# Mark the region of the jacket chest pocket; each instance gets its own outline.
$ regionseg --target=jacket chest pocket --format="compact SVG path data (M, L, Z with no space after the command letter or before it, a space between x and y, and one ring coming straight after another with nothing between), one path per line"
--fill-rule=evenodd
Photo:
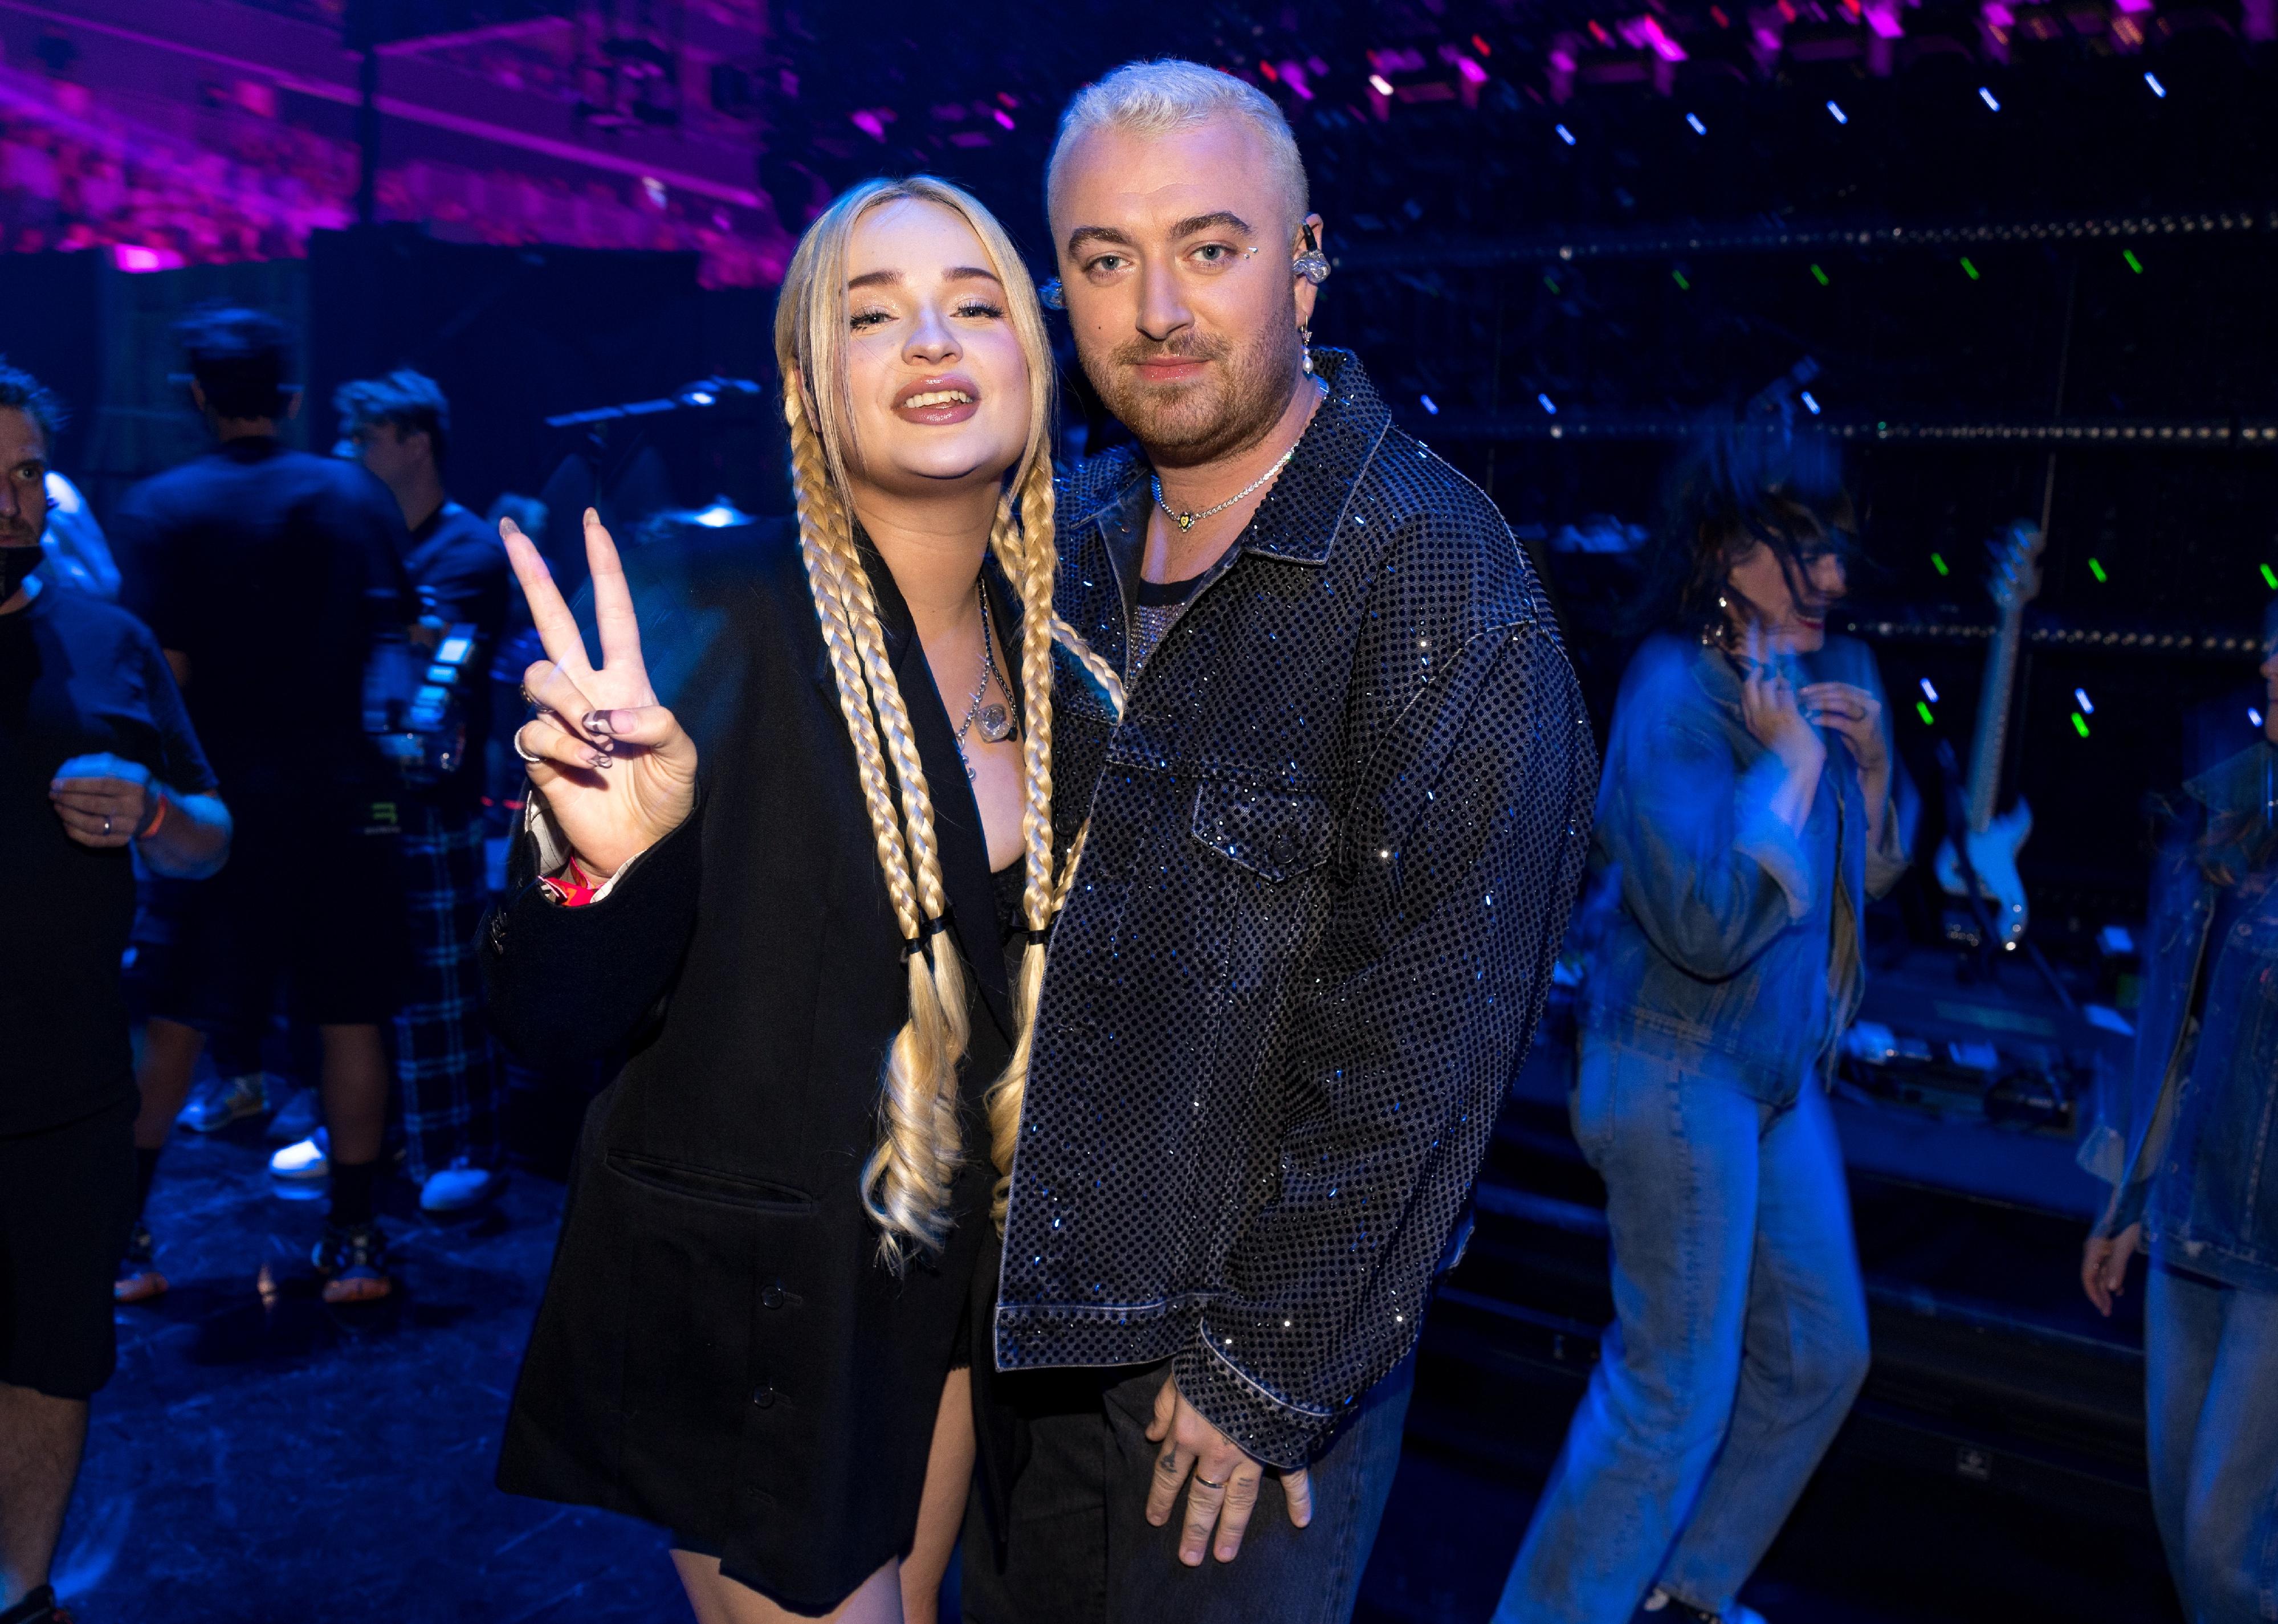
M1193 838L1236 865L1277 886L1324 865L1331 854L1334 832L1334 817L1326 797L1235 782L1205 781L1198 786L1189 824Z

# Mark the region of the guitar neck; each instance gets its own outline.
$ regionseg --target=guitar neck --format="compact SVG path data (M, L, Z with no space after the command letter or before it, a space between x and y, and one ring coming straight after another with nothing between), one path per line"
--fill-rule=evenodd
M2022 605L2004 612L1989 651L1968 774L1968 824L1972 832L1982 833L1989 827L1995 814L2022 637Z

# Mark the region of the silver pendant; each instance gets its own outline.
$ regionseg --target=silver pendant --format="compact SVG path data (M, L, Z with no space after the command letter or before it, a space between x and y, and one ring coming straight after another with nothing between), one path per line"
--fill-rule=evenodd
M1006 706L1000 704L992 704L982 707L975 717L977 728L985 743L1000 743L1011 736L1013 730L1012 718Z

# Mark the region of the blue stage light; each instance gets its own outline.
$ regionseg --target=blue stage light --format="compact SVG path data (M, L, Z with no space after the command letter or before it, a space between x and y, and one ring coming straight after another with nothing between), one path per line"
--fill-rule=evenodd
M1557 408L1547 393L1539 393L1537 397L1539 404L1547 414L1556 416Z
M1567 127L1562 123L1555 126L1556 133L1563 142L1571 147L1576 144L1576 138Z
M2083 713L2093 715L2095 707L2083 688L2075 688L2075 696L2077 705Z
M1440 409L1433 399L1427 393L1420 396L1420 403L1428 415L1438 416Z
M1696 134L1705 135L1706 132L1705 125L1696 114L1688 112L1686 117L1686 121Z
M1847 116L1838 103L1831 99L1825 104L1827 110L1838 125L1847 125Z
M1929 678L1923 677L1919 680L1919 685L1925 698L1931 703L1938 702L1938 694Z
M2164 85L2153 72L2146 71L2144 75L2144 81L2156 97L2164 99L2167 94Z
M1991 111L1997 112L2000 111L2000 105L1998 100L1989 88L1980 87L1978 92L1979 96Z
M1815 416L1820 415L1822 408L1813 394L1808 390L1801 392L1800 397L1800 400L1810 413Z

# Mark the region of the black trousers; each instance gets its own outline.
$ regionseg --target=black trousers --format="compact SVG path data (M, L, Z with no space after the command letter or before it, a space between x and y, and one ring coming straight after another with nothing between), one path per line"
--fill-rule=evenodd
M1010 1488L1005 1546L1001 1565L986 1503L977 1491L969 1502L962 1546L963 1624L1345 1624L1350 1616L1398 1463L1402 1428L1413 1383L1413 1355L1369 1392L1311 1468L1314 1519L1305 1529L1291 1526L1279 1477L1269 1472L1236 1559L1188 1568L1177 1559L1186 1490L1165 1527L1152 1527L1143 1515L1159 1447L1144 1437L1169 1364L1104 1371L1050 1371L995 1376L994 1397L1017 1411L1029 1443L1027 1461Z

